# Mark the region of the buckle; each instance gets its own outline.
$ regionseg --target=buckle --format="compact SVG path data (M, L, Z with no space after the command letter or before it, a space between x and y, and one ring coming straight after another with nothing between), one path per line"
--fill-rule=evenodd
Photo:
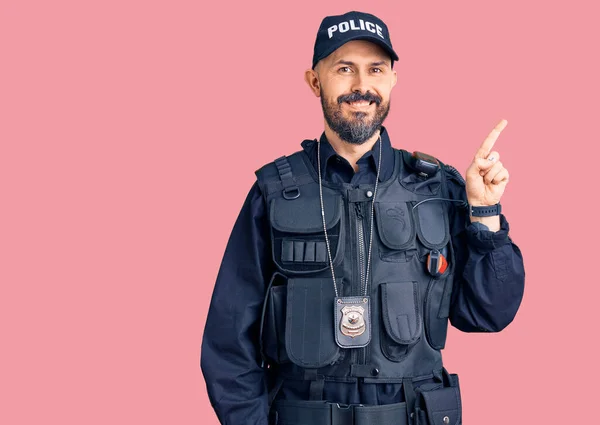
M283 197L286 199L290 200L298 198L300 196L300 192L299 187L295 186L290 188L285 188L283 191Z
M354 425L354 407L355 405L339 403L331 403L331 425Z

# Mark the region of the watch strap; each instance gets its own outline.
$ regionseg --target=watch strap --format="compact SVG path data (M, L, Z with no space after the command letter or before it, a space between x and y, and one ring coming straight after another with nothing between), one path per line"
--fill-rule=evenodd
M469 205L469 215L475 217L485 217L499 215L501 212L501 204L500 203L490 206L475 206Z

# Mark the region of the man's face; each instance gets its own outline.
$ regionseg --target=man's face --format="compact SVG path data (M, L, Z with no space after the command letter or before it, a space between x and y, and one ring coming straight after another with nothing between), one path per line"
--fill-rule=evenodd
M391 67L391 59L387 53L376 44L362 40L354 40L344 44L330 55L319 62L315 68L320 86L320 95L325 119L330 128L339 135L341 139L349 143L361 144L368 140L380 127L389 112L391 91L396 82L396 73Z

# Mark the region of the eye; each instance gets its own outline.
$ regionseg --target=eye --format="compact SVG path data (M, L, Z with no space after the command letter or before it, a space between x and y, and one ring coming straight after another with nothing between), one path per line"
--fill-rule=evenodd
M372 68L372 71L375 73L383 73L383 70L380 68L379 68L375 67L377 68Z
M339 71L340 71L344 73L350 72L351 70L352 69L348 66L344 66L340 68L339 67Z

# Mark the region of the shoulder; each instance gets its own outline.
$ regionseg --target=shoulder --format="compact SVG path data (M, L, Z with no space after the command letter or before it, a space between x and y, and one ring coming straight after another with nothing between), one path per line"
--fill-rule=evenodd
M257 178L257 183L262 192L266 194L270 192L275 186L280 187L282 183L285 187L289 186L292 181L295 183L297 177L308 173L307 168L303 157L307 149L304 145L305 141L302 146L306 149L296 151L288 155L282 155L263 165L254 171Z
M276 179L274 180L279 180L280 170L282 166L285 166L286 159L288 162L293 161L297 157L302 154L303 150L299 150L290 154L280 156L265 164L255 170L255 175L257 176L258 180L262 180L266 181Z
M465 186L466 184L463 176L462 175L456 168L451 165L447 164L443 164L442 167L447 179L452 182L459 186Z
M459 171L451 165L444 162L433 155L422 152L411 152L401 149L393 148L398 151L399 151L406 165L412 168L415 164L416 159L412 156L415 154L422 160L433 164L437 164L444 174L446 180L459 186L465 186L465 180Z

